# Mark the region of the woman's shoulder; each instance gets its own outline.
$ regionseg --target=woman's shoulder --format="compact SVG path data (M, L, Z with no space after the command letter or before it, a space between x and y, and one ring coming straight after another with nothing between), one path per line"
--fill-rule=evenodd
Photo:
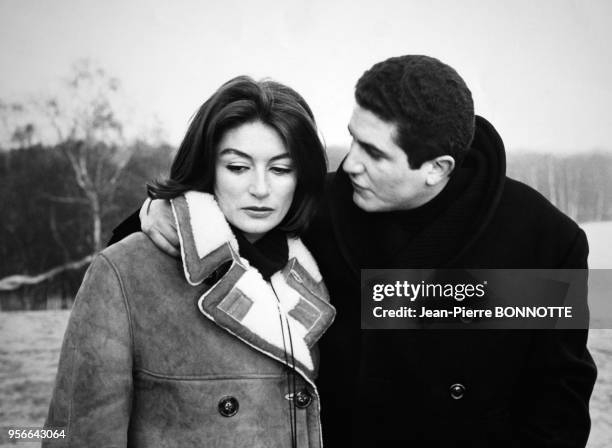
M106 259L120 274L141 276L148 274L161 274L171 266L176 266L176 259L168 255L161 250L142 232L136 232L103 250L99 255Z
M179 306L178 302L195 297L201 290L192 286L186 281L180 259L175 258L158 249L152 241L142 231L130 235L119 242L107 248L99 254L114 272L113 274L129 306L131 315L142 317L151 313L153 307L156 314L164 314L174 307Z

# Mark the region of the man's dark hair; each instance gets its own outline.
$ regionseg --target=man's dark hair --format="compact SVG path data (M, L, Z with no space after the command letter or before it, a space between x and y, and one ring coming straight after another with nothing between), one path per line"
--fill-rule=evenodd
M291 235L296 236L303 232L314 214L318 201L322 197L326 170L326 159L324 147L319 137L313 114L305 100L294 90L280 83L270 80L256 81L246 76L239 76L223 84L199 109L192 120L172 164L169 179L147 185L151 198L172 199L189 190L213 193L217 152L217 146L226 132L247 123L260 122L273 128L278 134L291 155L296 171L297 182L292 204L284 220L279 224L279 228Z
M381 119L397 126L395 141L407 154L410 167L414 169L418 168L425 162L443 155L451 155L459 165L470 146L474 135L474 109L472 95L464 81L453 68L432 57L420 55L407 55L391 58L376 64L362 75L356 84L355 97L358 105L374 113Z

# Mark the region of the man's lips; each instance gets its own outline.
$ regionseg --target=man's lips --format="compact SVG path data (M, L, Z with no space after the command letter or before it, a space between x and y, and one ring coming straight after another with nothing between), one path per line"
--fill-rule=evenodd
M361 191L364 191L368 188L361 186L355 182L351 180L351 183L354 189Z

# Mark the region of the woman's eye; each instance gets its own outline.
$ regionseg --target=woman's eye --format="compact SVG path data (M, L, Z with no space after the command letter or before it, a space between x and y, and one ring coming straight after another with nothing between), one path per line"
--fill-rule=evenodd
M292 172L293 170L292 168L286 167L271 167L271 171L276 174L288 174Z
M237 165L227 165L226 168L230 171L236 173L240 173L245 171L249 168L247 166Z

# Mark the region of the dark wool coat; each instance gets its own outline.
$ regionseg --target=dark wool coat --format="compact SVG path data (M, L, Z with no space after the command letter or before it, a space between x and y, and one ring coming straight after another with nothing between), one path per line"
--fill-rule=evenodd
M502 141L492 126L484 119L477 117L475 139L462 168L470 180L459 196L433 222L408 242L397 238L401 230L380 226L375 216L359 210L351 200L352 189L346 175L339 170L329 181L326 202L305 241L317 260L338 313L334 324L321 341L321 366L318 384L321 392L324 441L327 447L367 446L458 447L585 447L590 425L588 404L596 376L596 369L586 346L587 330L360 330L360 268L587 268L588 246L584 231L530 187L505 176L505 155ZM380 245L388 244L390 234L395 250L380 255Z

